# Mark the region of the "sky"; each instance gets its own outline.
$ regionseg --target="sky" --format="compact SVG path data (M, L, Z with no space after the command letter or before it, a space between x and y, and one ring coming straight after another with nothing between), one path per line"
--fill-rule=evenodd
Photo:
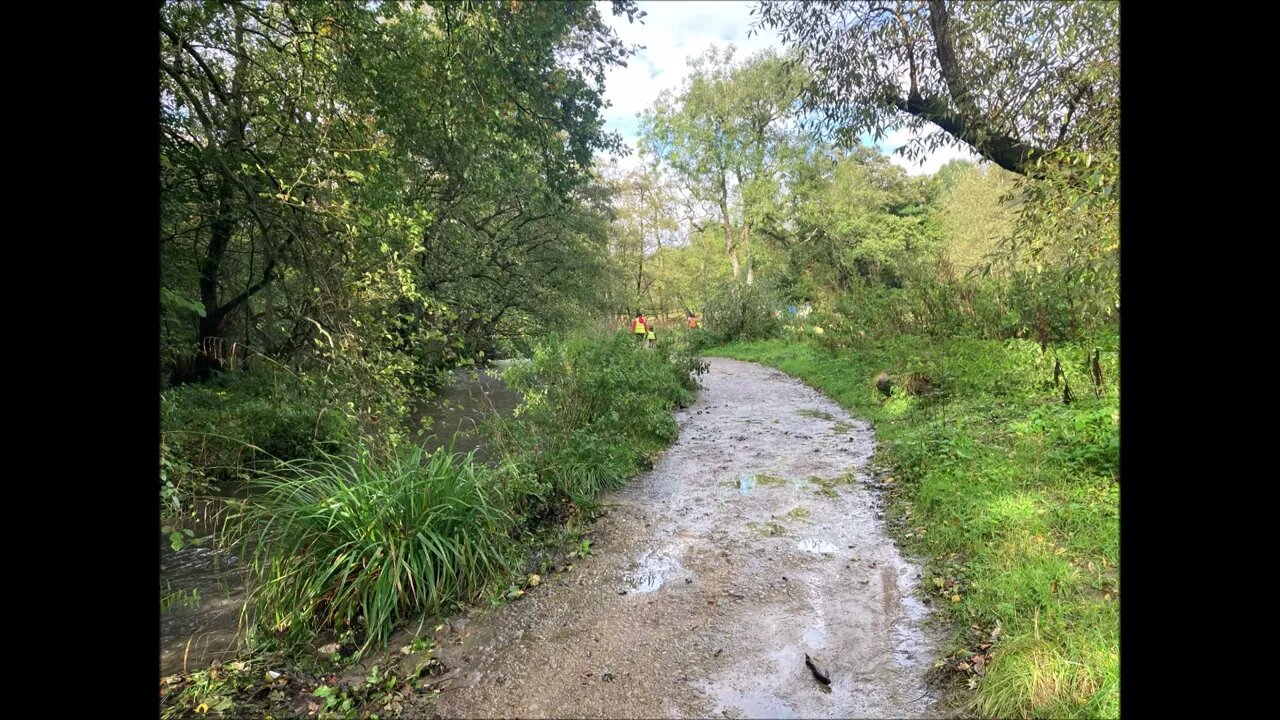
M629 25L625 16L613 17L610 2L598 2L601 14L625 44L646 46L630 59L626 68L612 68L606 77L606 99L613 105L606 110L606 129L619 132L634 149L638 124L637 114L652 105L662 90L678 88L689 70L687 59L700 55L713 43L721 47L731 43L739 49L735 56L741 58L770 46L782 52L783 46L774 30L761 30L750 37L746 37L755 18L749 14L752 3L733 1L650 0L637 3L648 15L642 20ZM962 158L977 161L977 156L964 150L943 147L926 158L923 166L895 154L889 157L913 175L931 174L951 159ZM912 136L907 130L888 133L877 147L888 153L909 141ZM634 154L620 162L629 167L636 159ZM870 145L870 136L863 139Z

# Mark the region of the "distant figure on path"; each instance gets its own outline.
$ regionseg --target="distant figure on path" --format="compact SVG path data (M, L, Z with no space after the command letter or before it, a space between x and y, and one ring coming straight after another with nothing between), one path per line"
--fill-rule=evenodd
M647 327L648 324L642 312L637 310L636 315L632 322L631 328L638 342L642 341L646 338L648 330Z

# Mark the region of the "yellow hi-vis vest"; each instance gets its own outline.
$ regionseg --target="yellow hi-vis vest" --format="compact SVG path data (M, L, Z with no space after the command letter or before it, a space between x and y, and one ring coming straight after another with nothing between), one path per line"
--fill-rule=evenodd
M651 329L650 329L647 334L647 339L650 340L654 340L655 338L655 332Z
M642 322L635 323L635 328L634 332L638 335L644 335L646 331L646 323Z

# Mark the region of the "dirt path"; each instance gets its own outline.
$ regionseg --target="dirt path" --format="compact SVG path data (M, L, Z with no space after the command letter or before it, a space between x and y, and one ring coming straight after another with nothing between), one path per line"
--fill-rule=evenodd
M933 715L924 680L938 635L924 623L929 610L912 596L920 568L904 560L884 531L873 492L862 487L863 470L875 447L869 424L849 417L837 404L782 373L750 363L714 358L696 403L678 414L682 434L652 470L603 500L610 509L595 535L596 553L569 572L553 574L519 601L452 626L438 655L452 672L436 708L443 717L914 717ZM829 690L814 679L804 661L807 652L831 675ZM818 482L810 478L851 478L854 482Z

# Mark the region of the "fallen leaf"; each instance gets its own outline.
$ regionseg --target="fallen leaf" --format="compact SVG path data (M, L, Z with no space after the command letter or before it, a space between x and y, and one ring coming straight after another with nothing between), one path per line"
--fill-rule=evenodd
M541 579L538 574L531 574L528 579L528 587L537 587L540 583Z
M975 690L978 685L978 681L976 677L972 677L969 679L968 688L971 690Z
M961 596L958 594L953 594L950 599L951 599L951 602L956 603L961 601Z
M957 664L957 669L963 671L967 671L970 667L968 663L962 661Z

